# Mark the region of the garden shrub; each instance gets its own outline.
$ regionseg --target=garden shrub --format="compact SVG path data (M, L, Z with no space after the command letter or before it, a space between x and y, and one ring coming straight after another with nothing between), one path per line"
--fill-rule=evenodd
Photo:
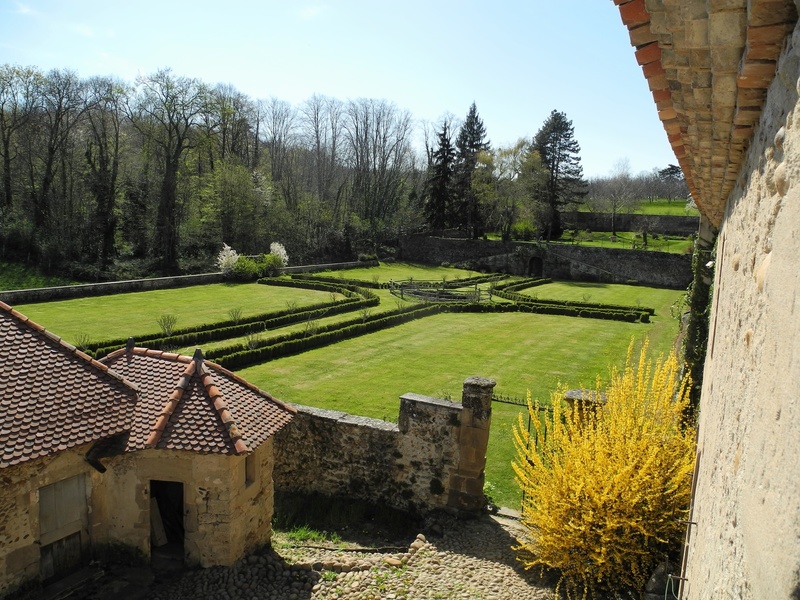
M530 221L518 221L513 226L511 235L513 239L528 241L536 239L538 235L538 230Z
M633 343L630 347L623 372L613 369L602 407L592 410L562 409L563 389L553 393L553 412L540 419L537 404L527 400L532 429L529 433L521 415L513 431L517 453L513 466L523 494L522 521L531 536L519 540L518 558L527 569L538 566L558 569L561 575L555 595L564 590L569 598L631 593L638 597L657 563L674 551L679 550L689 506L694 453L695 429L683 421L682 415L688 401L688 380L679 378L679 364L674 356L653 363L646 358L647 344L643 344L637 366L632 365Z
M280 267L281 269L289 265L289 259L288 254L284 246L279 242L272 242L270 245L270 251L269 256L277 257L275 258L280 261Z
M285 265L281 256L272 253L260 255L256 263L258 268L257 275L258 278L265 277L276 277L282 274Z
M255 260L245 256L240 255L233 267L230 276L233 280L246 282L247 281L255 281L258 277L259 267Z
M227 277L231 275L236 264L239 258L239 254L227 244L223 243L223 249L218 253L217 260L217 265L221 272Z

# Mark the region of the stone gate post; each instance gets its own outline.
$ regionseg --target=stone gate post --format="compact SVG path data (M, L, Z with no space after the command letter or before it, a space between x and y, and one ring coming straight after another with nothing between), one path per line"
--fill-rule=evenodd
M462 395L462 408L457 468L451 473L449 489L448 506L461 512L478 513L484 508L483 486L485 477L484 473L491 418L491 405L493 392L496 382L492 379L480 377L470 377L464 381Z

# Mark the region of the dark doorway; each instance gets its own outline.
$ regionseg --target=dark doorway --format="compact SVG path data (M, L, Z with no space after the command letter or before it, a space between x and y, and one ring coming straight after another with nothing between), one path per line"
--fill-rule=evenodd
M528 277L543 277L543 259L537 256L533 256L529 261L528 268Z
M166 569L183 567L184 545L184 491L182 482L150 480L151 544L151 554L153 565Z

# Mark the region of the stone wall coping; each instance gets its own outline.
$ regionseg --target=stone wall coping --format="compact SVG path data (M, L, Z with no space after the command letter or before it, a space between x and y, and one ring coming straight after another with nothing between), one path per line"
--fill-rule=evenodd
M427 404L451 410L455 412L459 411L463 408L461 403L409 392L401 396L399 399L423 404Z
M378 419L354 415L340 411L324 409L286 402L288 405L297 410L298 414L306 414L317 418L339 423L363 427L368 427L384 431L393 432L397 432L398 428L397 424Z

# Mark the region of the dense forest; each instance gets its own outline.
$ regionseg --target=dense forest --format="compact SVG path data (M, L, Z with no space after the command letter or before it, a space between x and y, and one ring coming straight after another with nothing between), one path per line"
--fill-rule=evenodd
M111 77L82 78L66 68L43 73L36 68L0 64L0 258L91 280L207 270L224 242L244 254L264 253L275 240L284 244L294 263L350 259L359 253L386 254L399 235L407 231L458 229L471 238L495 230L508 239L521 224L550 239L560 236L562 209L583 199L590 189L583 177L572 124L563 113L553 111L535 137L508 148L492 148L474 103L462 123L446 117L437 125L420 128L410 114L386 100L360 99L344 101L316 94L297 107L279 99L252 100L229 85L212 85L162 70L127 83Z

